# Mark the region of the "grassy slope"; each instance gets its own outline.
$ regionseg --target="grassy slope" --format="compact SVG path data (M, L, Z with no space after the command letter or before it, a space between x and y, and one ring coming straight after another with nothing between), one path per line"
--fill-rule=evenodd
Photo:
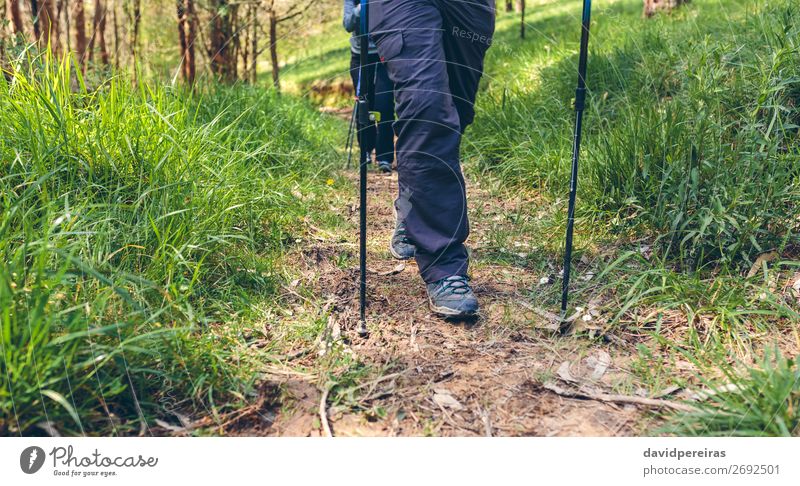
M0 225L0 337L3 359L0 363L0 434L35 433L35 425L49 422L63 433L133 433L160 416L169 416L173 410L203 410L209 417L237 407L252 390L259 366L272 354L274 342L250 347L264 332L253 321L275 305L276 289L284 278L278 262L284 250L297 244L305 216L319 207L319 196L329 189L327 175L334 153L328 141L342 137L340 124L318 117L306 103L248 87L201 89L195 94L147 83L134 90L127 79L114 79L91 91L71 83L67 68L49 66L36 59L18 62L12 83L0 77L0 107L4 114L0 131L0 191L2 198Z

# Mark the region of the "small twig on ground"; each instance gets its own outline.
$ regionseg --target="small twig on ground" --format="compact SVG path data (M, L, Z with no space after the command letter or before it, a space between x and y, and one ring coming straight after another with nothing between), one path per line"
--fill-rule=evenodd
M438 406L442 413L444 418L445 422L455 429L460 430L463 432L470 432L474 434L479 434L479 432L474 429L468 428L464 426L457 424L449 412L440 404L433 401Z
M392 379L397 378L408 372L408 370L402 370L404 371L384 375L376 379L366 383L361 384L353 388L353 391L358 390L369 387L368 395L372 393L377 385L378 384L384 381Z
M322 427L326 437L334 437L327 417L327 399L331 388L326 386L322 394L319 407L319 414Z
M409 340L410 349L418 353L420 352L420 349L416 342L417 330L417 326L415 322L412 322L411 329L410 342Z
M484 432L486 437L493 437L492 430L492 425L490 417L489 411L485 409L480 410L480 414L484 427Z
M674 410L687 412L695 409L687 405L666 400L632 396L609 394L582 389L580 390L571 390L560 387L554 383L550 382L545 382L542 387L558 395L570 398L589 399L605 402L614 403L624 403L651 407L656 408L669 408Z
M368 273L380 276L392 276L401 273L405 270L406 266L404 263L402 263L395 266L392 270L380 272L373 270L368 270Z

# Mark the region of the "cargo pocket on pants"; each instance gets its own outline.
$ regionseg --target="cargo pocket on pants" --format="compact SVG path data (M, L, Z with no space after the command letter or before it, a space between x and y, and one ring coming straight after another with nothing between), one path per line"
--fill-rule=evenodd
M376 43L378 50L379 57L382 62L390 61L397 58L402 52L404 44L403 31L394 31L382 35L379 40L378 38Z

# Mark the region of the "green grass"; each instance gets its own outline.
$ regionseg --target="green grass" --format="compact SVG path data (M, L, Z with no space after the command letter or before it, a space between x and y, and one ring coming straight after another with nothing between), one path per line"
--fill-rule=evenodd
M798 241L797 207L800 201L798 123L800 119L800 48L797 18L800 11L788 2L697 2L674 15L644 22L632 2L604 2L597 8L589 64L590 96L581 179L581 214L608 223L614 231L654 235L659 251L692 269L707 265L748 266L757 254ZM531 41L504 41L517 30L500 31L488 63L490 74L485 93L477 102L482 107L468 146L479 168L508 182L543 188L555 197L564 193L568 179L571 119L568 115L576 78L574 44L550 40L555 30L577 25L573 13L549 1L538 14L547 30L535 29ZM492 67L509 66L525 82L491 78ZM548 53L547 63L541 60L542 53Z
M754 366L741 366L737 369L725 363L718 364L717 368L722 370L724 377L723 381L702 380L708 389L695 406L697 410L673 416L670 424L661 429L665 433L683 436L743 436L747 437L762 436L785 437L800 436L800 372L795 359L786 358L777 350L767 351L762 361Z
M89 91L67 63L59 65L21 53L13 65L13 78L0 77L0 193L3 199L0 208L0 400L0 434L36 434L36 425L48 421L65 434L132 433L173 410L200 410L216 417L249 393L262 357L250 349L244 322L252 319L256 308L273 306L281 280L280 257L303 232L303 218L316 207L315 197L327 189L325 182L335 153L329 140L342 139L341 124L321 117L303 102L249 87L201 87L194 93L150 83L133 88L127 78L113 78Z

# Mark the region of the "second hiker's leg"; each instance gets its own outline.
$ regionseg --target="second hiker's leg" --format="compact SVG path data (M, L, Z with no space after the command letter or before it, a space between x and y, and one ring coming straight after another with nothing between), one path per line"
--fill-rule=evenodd
M396 206L400 217L406 220L408 239L416 246L416 257L422 278L430 284L452 276L465 276L469 266L464 242L468 235L465 187L459 161L461 130L457 109L450 92L450 85L443 41L443 18L437 0L394 0L370 3L370 30L394 86L398 119L394 126L398 137L396 148L400 194Z
M360 68L360 56L353 52L351 56L350 72L356 94L358 94L359 76L362 74L365 78L369 76L374 76L375 71L374 62L377 62L377 56L371 60L372 64ZM376 130L374 125L370 125L366 127L361 127L360 124L357 128L357 139L359 143L359 147L363 148L367 154L367 163L371 162L371 152L375 149L376 139Z
M376 66L375 83L375 111L380 112L380 121L377 126L376 155L376 159L380 165L383 164L389 166L389 172L394 161L394 133L393 129L394 117L394 102L393 85L387 73L385 65L379 62Z

